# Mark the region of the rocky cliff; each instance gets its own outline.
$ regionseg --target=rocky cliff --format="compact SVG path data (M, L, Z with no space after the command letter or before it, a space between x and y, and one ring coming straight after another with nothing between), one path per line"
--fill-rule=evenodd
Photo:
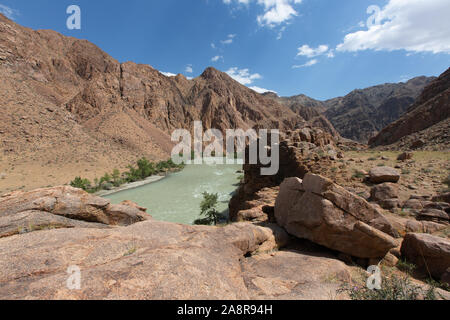
M326 109L325 115L343 137L360 142L365 143L387 125L398 119L405 113L422 91L434 78L422 77L417 77L405 83L385 84L360 90L356 90L344 97L332 99L324 102Z
M378 135L371 139L369 143L372 147L393 144L414 134L414 141L409 141L408 147L417 148L421 148L427 145L439 145L439 138L443 138L443 142L448 144L448 134L449 130L448 119L450 116L450 69L449 69L427 86L414 104L408 109L406 114L399 119L382 130ZM432 133L437 131L439 134ZM437 142L435 138L438 138Z

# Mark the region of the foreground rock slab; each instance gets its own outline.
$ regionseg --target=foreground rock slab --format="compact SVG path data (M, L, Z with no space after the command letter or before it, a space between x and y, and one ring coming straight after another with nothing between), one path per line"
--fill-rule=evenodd
M285 228L288 233L299 238L303 238L337 251L361 258L377 258L384 257L388 251L396 246L395 239L390 235L395 235L396 233L389 221L365 200L349 192L326 178L312 174L307 174L303 181L297 178L286 179L280 187L280 192L276 201L275 212L277 223Z
M249 224L236 224L221 228L201 226L188 226L150 220L129 226L102 230L96 229L63 229L39 231L0 239L0 299L249 299L250 295L244 282L240 262L248 254L271 251L285 244L288 235L278 226L260 227ZM78 266L81 271L81 290L68 290L67 283L69 275L67 271L70 266Z
M109 200L91 195L82 190L66 186L40 189L28 192L13 192L0 197L0 238L17 234L44 229L81 227L82 228L103 228L107 226L126 226L134 223L151 219L150 215L146 213L144 209L130 202L118 205L110 204Z

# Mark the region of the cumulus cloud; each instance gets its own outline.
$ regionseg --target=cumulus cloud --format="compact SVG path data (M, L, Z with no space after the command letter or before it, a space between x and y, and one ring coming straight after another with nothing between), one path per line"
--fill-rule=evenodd
M254 81L255 80L260 79L263 77L261 75L257 73L251 74L249 70L250 69L239 69L236 67L234 67L229 69L226 73L235 80L244 85L248 85L253 83Z
M221 41L221 43L225 45L232 44L234 39L237 36L234 34L229 34L226 39Z
M318 63L318 60L317 59L314 59L310 60L304 64L302 65L293 65L292 67L293 69L297 69L301 68L308 67L312 66Z
M300 4L303 0L223 0L224 3L227 4L237 3L243 5L248 5L252 1L263 7L263 13L257 16L258 23L262 26L274 27L288 21L299 14L294 8L294 4Z
M372 14L367 23L368 30L364 30L347 34L344 39L343 43L339 44L336 50L344 52L354 52L362 50L382 50L386 51L403 50L413 52L450 53L450 20L449 16L450 8L450 0L391 0L380 10L369 7L368 13Z
M186 66L185 72L188 73L193 73L193 68L191 64L190 64Z
M297 56L305 56L309 58L312 58L321 55L325 54L328 52L329 48L327 45L321 45L316 48L312 48L308 45L304 45L300 47L299 46Z
M212 58L211 59L212 62L216 62L222 59L223 61L223 56L222 56L216 55L218 56L215 56Z
M160 73L167 77L175 77L176 75L176 74L168 72L164 72L160 71Z
M249 87L249 88L261 94L270 92L273 93L277 94L277 92L272 90L267 90L269 89L261 88L256 86L253 86Z
M18 16L18 11L7 6L2 4L0 4L0 13L1 13L8 18L12 20L14 20L16 16L17 14Z

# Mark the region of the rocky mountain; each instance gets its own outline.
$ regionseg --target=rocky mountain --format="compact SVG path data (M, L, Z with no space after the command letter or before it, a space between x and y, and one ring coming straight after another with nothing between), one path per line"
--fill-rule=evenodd
M403 140L404 147L419 148L427 146L425 145L436 146L445 142L448 146L450 128L448 119L450 116L450 67L442 75L427 86L415 102L400 119L391 124L385 128L369 142L371 146L389 145Z
M301 95L290 97L279 97L274 93L267 93L263 95L270 97L280 103L286 106L307 121L310 126L315 127L319 127L323 129L328 133L335 137L339 137L340 135L333 125L331 123L323 114L326 110L326 109L323 103L319 101L306 96L307 95Z
M146 156L151 159L168 158L173 145L169 137L174 129L183 128L191 129L193 121L201 119L206 130L212 127L222 130L230 128L276 128L280 129L302 127L306 121L287 107L271 98L259 94L235 81L224 73L209 67L200 77L188 81L184 76L167 77L148 65L141 65L130 62L120 63L90 42L65 36L50 30L35 31L21 26L0 15L0 63L2 116L0 120L0 148L4 154L0 167L0 190L26 187L42 187L42 181L49 185L66 183L76 175L82 175L92 179L115 167L122 169L139 157Z
M325 115L343 137L360 142L365 143L382 129L386 126L399 118L405 113L426 86L436 78L430 77L417 77L405 83L393 83L380 85L360 90L356 90L344 97L328 100L323 103L326 109Z

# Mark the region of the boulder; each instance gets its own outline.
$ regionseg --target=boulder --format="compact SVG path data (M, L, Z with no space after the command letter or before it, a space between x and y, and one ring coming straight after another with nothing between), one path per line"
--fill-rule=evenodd
M385 183L378 185L374 186L371 190L371 196L370 200L375 201L385 200L392 199L396 199L398 198L399 188L397 184L391 183Z
M444 193L433 198L433 201L438 201L443 202L450 203L450 192L446 193Z
M337 251L353 256L363 258L373 258L384 257L389 250L396 246L394 239L391 235L397 234L387 219L366 201L335 184L330 180L319 175L307 174L303 181L297 178L288 178L282 183L275 207L275 215L277 223L286 229L288 233L299 238L303 238Z
M408 233L427 233L432 234L443 230L447 228L446 224L437 223L430 221L421 221L413 220L395 215L387 215L386 217L393 226L398 233L403 237Z
M382 208L386 210L393 210L399 208L401 205L401 203L399 199L384 199L386 200L381 200L378 202L381 207Z
M5 195L0 198L0 237L10 236L18 233L35 231L48 228L99 227L99 225L106 226L125 226L138 222L147 220L152 217L137 205L130 202L120 205L112 205L109 200L92 195L82 190L66 186L59 187L40 189L28 192L15 192Z
M402 257L406 259L409 262L414 264L418 269L420 271L426 274L430 273L433 277L440 280L448 271L450 264L450 240L426 234L410 233L405 236L401 249Z
M448 213L444 211L436 209L424 209L418 214L417 219L417 220L422 221L430 221L448 223L450 219Z
M404 203L403 208L406 209L421 210L423 209L423 205L422 201L421 201L417 199L409 199Z
M408 152L403 152L405 153L400 154L397 159L399 161L404 161L411 160L413 158L413 154Z
M416 140L411 144L411 149L418 149L422 147L426 144L424 140L420 139Z
M371 182L377 184L383 183L387 182L396 183L399 181L400 177L400 173L395 169L390 167L384 166L380 167L376 167L371 169L369 173L370 179Z

